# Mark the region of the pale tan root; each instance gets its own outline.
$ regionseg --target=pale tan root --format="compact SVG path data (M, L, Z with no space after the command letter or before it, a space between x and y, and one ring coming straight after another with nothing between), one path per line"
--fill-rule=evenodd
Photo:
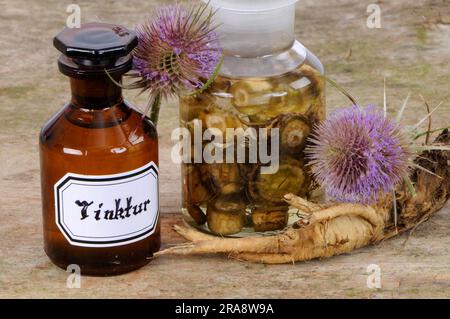
M240 253L232 254L231 257L237 259L271 264L286 263L292 263L296 261L304 261L319 258L323 258L350 252L356 249L367 245L375 241L374 239L380 237L383 231L379 229L377 233L373 226L367 221L357 216L340 216L328 222L318 223L310 227L299 229L300 237L298 242L293 244L291 254L272 254Z
M294 241L298 235L296 231L291 229L279 235L273 236L250 237L242 238L217 238L210 240L201 240L195 241L190 244L175 246L156 253L155 256L167 254L183 254L206 253L246 252L265 253L282 253L284 249L290 247L290 242ZM181 235L186 234L192 238L198 238L203 235L193 235L193 232L200 232L192 228L189 230L185 229L186 227L179 226L177 230L181 230Z
M307 217L300 220L298 225L308 225L330 220L342 216L353 215L361 217L371 223L377 232L383 228L388 217L388 211L383 213L379 211L377 212L373 207L357 204L344 203L326 206L317 204L292 194L286 194L284 197L285 201L293 207L301 210L304 212L309 213Z
M190 226L185 222L184 226L176 225L173 226L173 229L180 235L186 239L193 242L195 241L210 240L217 239L217 237L212 235L211 235L201 232L194 228Z
M314 212L309 219L309 223L313 224L324 221L328 221L336 218L342 216L352 216L359 217L369 222L373 226L375 230L379 230L383 228L386 220L388 216L388 212L376 211L374 207L360 205L356 204L340 204L318 211Z
M368 222L359 217L353 216L340 216L328 222L318 223L310 227L298 230L301 236L299 240L292 248L290 258L286 255L278 256L264 256L262 262L269 263L278 263L281 259L288 260L285 262L310 260L316 258L322 258L349 252L355 249L366 245L373 242L373 238L379 236L379 234L375 234L373 226ZM253 261L257 258L248 254L238 254L239 258Z
M366 245L372 242L382 234L382 228L373 225L365 219L354 215L340 216L326 222L315 224L316 232L319 233L318 237L311 240L311 246L307 247L310 249L295 249L295 260L307 260L315 258L331 256L349 252L355 249Z
M285 201L293 207L301 210L304 212L310 213L308 218L306 220L306 224L313 224L322 221L326 221L340 216L349 215L354 215L359 216L369 221L373 226L378 227L383 225L388 214L379 214L373 207L357 204L353 204L345 203L326 206L317 204L292 194L286 194L284 197Z
M230 256L229 257L237 260L244 261L248 261L269 264L295 263L295 257L289 254L271 254L249 253L240 253L238 254L230 254Z
M382 219L377 217L375 210L368 206L353 204L343 204L315 212L310 216L314 217L310 225L300 229L290 229L279 235L270 236L239 238L216 238L209 240L213 236L206 235L189 226L178 226L174 229L185 238L194 242L190 244L176 246L157 253L156 255L171 254L218 253L229 253L242 259L259 259L255 255L263 256L260 261L270 263L279 263L283 260L287 262L312 259L317 257L346 252L366 244L378 235L383 226Z
M296 208L306 213L311 213L322 209L326 207L327 206L320 205L309 201L301 197L295 195L291 193L284 195L284 200L291 206Z

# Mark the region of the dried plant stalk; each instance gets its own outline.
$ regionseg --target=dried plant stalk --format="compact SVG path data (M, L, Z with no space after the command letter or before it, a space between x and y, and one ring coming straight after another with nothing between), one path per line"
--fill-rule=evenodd
M403 184L399 185L396 190L396 198L397 220L394 220L392 196L389 194L379 200L377 205L369 206L358 204L339 203L333 204L316 204L291 194L285 195L285 200L292 206L300 210L305 217L279 235L241 238L219 238L205 234L189 226L175 226L175 230L182 236L192 242L168 248L155 255L176 254L226 253L231 257L241 260L265 263L286 263L309 260L316 258L323 258L350 252L355 249L379 242L409 230L413 230L418 225L430 218L432 214L442 208L450 196L450 151L444 151L435 150L422 153L415 162L435 174L416 169L411 176L416 192L414 197L408 190L408 186ZM433 145L442 146L450 145L450 133L446 129L437 138Z

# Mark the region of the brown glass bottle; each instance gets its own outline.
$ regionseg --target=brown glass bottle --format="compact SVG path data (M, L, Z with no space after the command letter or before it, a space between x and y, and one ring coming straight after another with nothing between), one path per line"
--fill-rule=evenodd
M79 265L82 275L116 275L136 269L148 263L160 246L160 236L158 192L158 146L156 129L152 123L123 99L121 88L114 84L106 74L105 69L118 81L131 67L131 58L128 54L136 44L136 37L124 28L106 24L92 23L83 25L80 29L65 29L55 39L55 45L63 54L58 61L61 72L69 76L72 95L71 101L67 104L44 125L40 135L41 179L45 252L56 265L65 269L70 264Z

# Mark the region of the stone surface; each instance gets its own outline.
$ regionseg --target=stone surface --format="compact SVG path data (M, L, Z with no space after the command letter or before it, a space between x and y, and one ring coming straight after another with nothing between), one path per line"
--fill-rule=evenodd
M23 0L3 0L0 5L0 61L0 119L1 166L0 179L1 208L0 239L0 297L87 297L135 297L139 298L186 297L274 297L278 298L355 297L371 298L450 297L450 209L449 204L430 221L420 226L404 246L406 235L335 258L295 264L268 266L230 260L222 256L161 257L142 269L123 276L104 278L83 277L81 289L66 289L67 273L51 264L42 249L38 148L38 135L41 125L69 98L68 80L56 70L58 52L52 47L51 38L64 26L67 15L65 2L50 0L30 2ZM329 76L345 87L363 104L382 104L384 76L387 80L389 113L394 114L408 93L413 93L403 121L410 126L427 114L418 94L422 94L432 106L444 102L433 118L433 127L448 125L450 110L448 59L450 52L450 26L445 22L450 10L450 1L418 0L379 1L382 15L380 30L366 27L367 6L374 1L344 0L330 2L325 0L302 0L297 8L297 37L324 61ZM180 189L179 169L170 160L170 131L178 125L176 100L164 104L159 130L161 147L161 198L164 247L183 241L171 231L171 225L179 221ZM111 1L79 1L82 11L82 21L113 21L132 27L156 5L164 1ZM367 266L374 263L381 267L382 289L367 289ZM350 103L336 90L328 86L327 103L329 111ZM126 92L126 96L138 105L145 105L145 95L137 98L135 92Z

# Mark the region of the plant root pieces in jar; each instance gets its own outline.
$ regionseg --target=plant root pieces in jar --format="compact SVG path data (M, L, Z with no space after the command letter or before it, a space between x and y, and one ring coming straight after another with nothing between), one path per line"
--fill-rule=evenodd
M307 65L302 65L297 70L275 77L252 79L235 79L218 76L207 90L194 96L181 97L180 112L181 124L193 133L193 122L197 121L202 124L203 133L208 129L213 129L222 135L224 151L228 145L227 129L279 129L281 162L278 173L272 174L261 174L262 164L258 155L257 163L249 162L250 148L246 141L240 142L239 146L244 146L246 162L242 163L215 163L209 164L205 163L183 164L184 187L183 192L183 200L184 208L195 221L195 225L202 225L203 219L199 209L206 213L208 221L207 226L212 232L219 234L239 233L244 226L254 227L254 231L278 230L286 227L287 213L279 211L261 210L255 212L253 216L248 214L230 214L216 211L211 202L225 196L240 196L245 204L243 211L250 212L252 208L267 205L274 207L284 205L283 195L287 193L308 197L312 188L308 170L305 166L302 153L313 125L322 120L325 111L324 98L324 82L319 72ZM213 154L209 143L203 142L202 149L192 148L191 154ZM237 144L235 142L234 153L236 157Z

